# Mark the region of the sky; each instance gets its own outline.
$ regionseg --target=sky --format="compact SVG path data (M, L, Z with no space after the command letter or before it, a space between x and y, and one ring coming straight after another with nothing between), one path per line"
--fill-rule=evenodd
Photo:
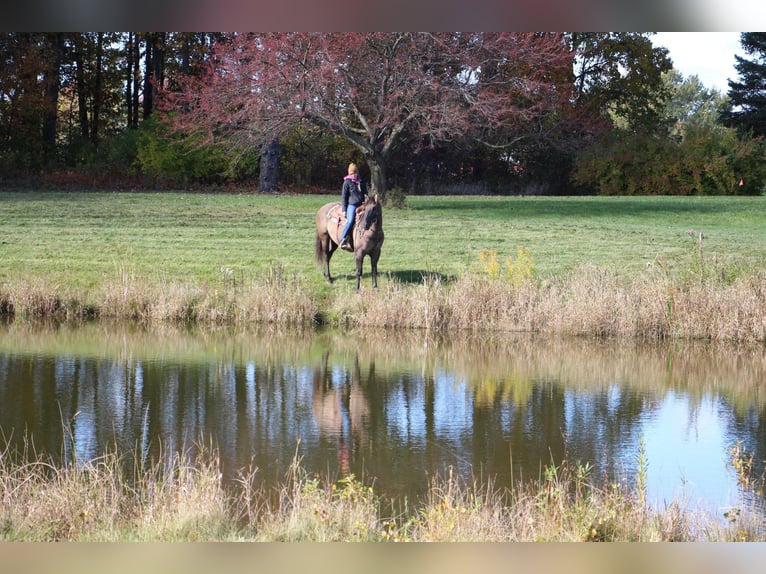
M725 95L728 91L728 78L737 79L737 73L734 67L735 62L734 55L745 55L740 45L740 32L658 32L652 38L653 44L666 47L669 51L669 55L676 69L686 77L695 74L707 88L715 88Z

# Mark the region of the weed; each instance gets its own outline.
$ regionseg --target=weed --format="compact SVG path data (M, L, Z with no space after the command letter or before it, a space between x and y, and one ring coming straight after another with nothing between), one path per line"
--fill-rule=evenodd
M742 441L738 441L729 448L729 463L735 472L738 484L745 490L763 494L765 477L757 475L754 463L754 456L752 452L747 452L744 447Z
M503 267L498 259L498 253L496 249L479 251L478 256L481 272L491 279L496 280L502 277L511 284L518 287L523 283L533 279L535 266L534 260L531 256L528 249L522 247L518 248L516 257L506 257L504 263L504 273L500 273Z
M506 277L511 283L517 287L523 283L533 280L535 269L535 263L528 249L519 247L517 251L516 259L510 257L506 259Z

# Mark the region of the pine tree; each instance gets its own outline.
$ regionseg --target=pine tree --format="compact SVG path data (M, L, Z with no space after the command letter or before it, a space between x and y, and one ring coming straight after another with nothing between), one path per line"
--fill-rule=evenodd
M748 59L735 54L735 68L740 76L738 80L728 80L729 90L728 94L731 100L731 109L722 114L722 120L725 124L736 128L742 132L750 133L754 136L766 135L766 32L746 32L741 34L740 43L745 52L753 58Z

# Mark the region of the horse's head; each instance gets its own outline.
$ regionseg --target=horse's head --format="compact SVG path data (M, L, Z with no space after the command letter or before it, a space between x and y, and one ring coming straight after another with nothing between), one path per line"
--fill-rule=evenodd
M368 230L373 225L377 223L379 227L382 226L382 208L380 203L377 194L369 199L365 209L363 226L364 230Z

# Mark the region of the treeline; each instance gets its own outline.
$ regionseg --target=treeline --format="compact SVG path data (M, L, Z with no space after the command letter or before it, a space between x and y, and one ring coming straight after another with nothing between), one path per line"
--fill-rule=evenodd
M651 33L437 33L247 34L159 32L0 33L0 185L27 181L53 185L155 187L235 186L243 189L311 191L336 189L349 161L358 162L376 190L384 194L395 188L405 194L462 193L637 194L761 194L766 188L764 122L766 33L742 33L742 45L752 59L736 58L740 79L732 80L726 96L674 71L666 49L652 45Z

